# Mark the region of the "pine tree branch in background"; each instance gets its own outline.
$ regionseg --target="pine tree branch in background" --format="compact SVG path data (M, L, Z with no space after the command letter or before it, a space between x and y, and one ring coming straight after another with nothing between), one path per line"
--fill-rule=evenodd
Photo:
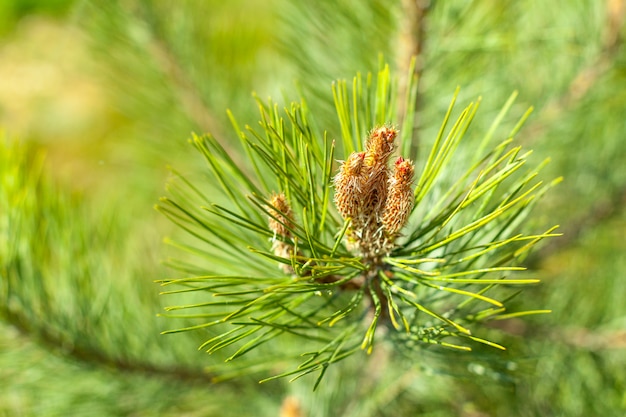
M534 123L530 123L528 128L524 130L521 141L526 144L532 143L538 139L544 137L549 126L553 126L565 114L580 104L609 71L613 68L623 43L621 32L626 20L626 0L607 0L606 21L602 47L594 60L587 66L581 69L573 79L563 95L548 103L542 111L542 116ZM548 242L541 250L533 253L529 259L530 266L537 267L544 260L564 249L574 245L590 230L602 223L620 214L626 204L626 187L613 188L607 199L592 205L586 213L579 215L576 219L568 220L568 225L564 228L562 237Z
M181 60L176 56L171 47L165 34L165 29L156 9L155 5L150 2L145 2L141 7L145 8L146 20L151 30L152 38L148 44L150 54L153 56L157 64L163 72L171 81L174 85L173 90L185 112L202 131L213 131L221 126L212 115L211 111L204 101L193 81L181 64Z
M616 217L622 213L626 204L626 186L615 190L608 201L603 201L593 205L589 211L581 215L576 219L568 220L568 224L563 228L563 235L558 239L549 240L540 250L533 253L529 258L528 263L531 268L536 268L545 260L549 258L553 255L565 249L576 245L586 233L601 224Z
M198 369L173 366L160 367L152 363L139 361L135 359L127 359L111 356L101 350L81 345L80 342L66 340L57 333L51 331L44 327L33 325L31 320L6 308L1 308L0 317L20 332L21 335L32 340L45 349L54 352L62 352L63 356L68 357L88 365L112 369L123 372L180 381L188 383L211 383L213 375Z
M187 114L202 131L214 131L219 132L219 123L216 122L211 112L198 93L198 89L194 87L192 82L186 74L183 68L179 65L179 61L173 56L166 43L163 39L154 39L150 45L150 51L166 76L177 86L173 89L176 93L179 101Z
M527 145L532 144L534 140L543 137L549 126L553 126L567 112L578 105L612 67L623 43L621 31L626 19L626 0L607 0L606 23L602 46L596 57L574 77L562 96L556 98L547 104L542 110L542 117L524 129L524 133L521 141Z
M49 183L43 172L44 158L42 151L0 137L0 212L5 216L0 226L0 318L23 335L49 351L60 353L87 365L193 383L210 381L213 376L199 368L164 360L163 356L128 351L128 347L136 343L147 347L154 338L141 336L142 331L136 330L127 334L119 321L129 326L141 327L156 335L158 328L145 324L146 314L141 312L138 320L123 307L132 303L131 311L141 310L153 314L158 307L153 303L155 299L148 296L139 301L135 293L139 287L133 285L128 278L148 274L152 269L148 267L141 272L124 259L123 254L129 247L113 254L112 242L121 242L117 223L109 223L103 214L98 215L98 224L94 225L86 213L92 211L86 202L73 198ZM132 257L142 264L148 262L141 252Z
M540 333L544 338L552 343L561 344L591 352L596 352L604 350L626 349L626 330L621 329L609 330L577 326L571 326L563 327L528 325L523 321L518 319L514 319L507 322L493 322L490 325L513 336L527 338Z
M400 26L400 31L398 43L398 50L396 60L396 65L398 69L398 73L403 75L399 79L398 96L402 98L407 97L407 89L410 83L408 77L414 77L418 80L421 78L424 67L424 50L426 39L426 35L427 15L432 3L428 0L402 0L402 5L401 10L403 14ZM419 145L419 140L417 136L418 130L417 124L415 124L412 134L412 146L415 150ZM398 113L403 119L406 109L406 103L400 99L398 106ZM421 96L419 93L415 95L414 109L413 113L418 113ZM403 120L398 120L401 125ZM413 66L411 61L415 59Z
M551 338L554 342L565 343L571 346L594 352L610 349L626 349L626 330L605 331L586 328L571 328L562 331Z

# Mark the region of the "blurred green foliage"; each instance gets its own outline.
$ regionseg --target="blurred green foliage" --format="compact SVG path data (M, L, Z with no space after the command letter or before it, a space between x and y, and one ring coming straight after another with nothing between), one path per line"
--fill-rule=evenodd
M71 8L77 1L75 0L5 0L0 3L0 36L9 34L19 22L23 18L33 15L39 14L43 14L51 16L62 17L66 15Z
M152 281L171 273L157 263L170 254L158 242L163 235L177 234L152 208L168 175L164 165L172 164L189 176L199 175L198 161L185 142L191 132L210 131L236 154L236 138L230 138L225 108L231 108L241 123L255 123L257 111L251 92L287 103L299 89L309 100L315 123L334 137L341 135L328 84L334 79L376 70L381 52L402 71L409 1L213 1L117 0L31 1L0 1L0 125L7 131L0 147L0 381L0 415L180 415L203 416L278 415L286 396L294 396L302 407L301 416L484 416L555 416L622 415L626 413L626 273L625 254L626 152L626 95L625 2L620 0L431 2L422 17L416 143L418 152L429 148L454 90L460 84L463 104L484 95L472 132L483 134L513 89L520 92L511 114L520 115L532 104L536 110L520 134L522 146L534 149L537 160L552 156L548 178L563 174L566 180L535 211L538 224L561 222L565 235L528 258L545 282L524 297L531 308L552 308L552 316L508 322L493 332L511 349L497 357L442 356L453 365L451 375L435 374L425 365L442 358L431 350L420 357L370 358L365 366L355 360L328 374L320 390L312 394L308 380L259 386L253 378L212 385L202 370L216 359L194 350L201 338L193 335L159 336L168 324L155 317L163 304Z

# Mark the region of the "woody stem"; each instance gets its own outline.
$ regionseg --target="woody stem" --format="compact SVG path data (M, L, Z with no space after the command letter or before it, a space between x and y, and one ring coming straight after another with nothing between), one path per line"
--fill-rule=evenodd
M380 315L380 319L385 322L389 320L389 313L387 308L384 307L388 304L388 299L381 286L381 281L379 277L379 273L383 267L382 259L379 255L370 262L371 268L366 274L365 281L366 285L369 285L376 295L382 307ZM370 308L373 312L375 305L371 292L367 292L370 303Z

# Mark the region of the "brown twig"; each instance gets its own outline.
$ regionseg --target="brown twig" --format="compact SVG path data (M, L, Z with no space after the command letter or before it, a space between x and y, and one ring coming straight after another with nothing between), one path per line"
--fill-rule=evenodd
M430 0L403 0L401 9L403 14L403 19L400 25L399 44L396 60L398 71L400 75L398 90L398 116L403 119L406 110L405 105L405 99L410 79L415 74L419 79L422 75L424 67L424 51L426 28L426 19L430 4ZM414 56L416 60L414 74L409 74L410 64ZM417 111L420 98L419 94L416 99L415 107L415 111ZM413 131L413 141L418 140L415 136L416 130ZM399 120L400 125L403 120Z
M585 328L573 328L566 329L553 335L555 341L564 343L568 345L594 352L615 349L626 349L626 330L604 331L596 331Z
M615 349L626 349L626 331L621 329L613 330L603 330L591 329L583 327L573 327L559 328L531 325L522 319L519 318L510 320L489 322L489 326L514 336L523 338L528 337L532 334L533 336L542 335L548 340L555 343L559 343L577 348L594 352Z

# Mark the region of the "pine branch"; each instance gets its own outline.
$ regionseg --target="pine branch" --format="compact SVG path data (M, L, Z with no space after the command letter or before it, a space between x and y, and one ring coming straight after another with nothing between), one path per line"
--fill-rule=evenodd
M472 86L489 91L491 100L502 91L518 87L503 87L513 83L533 82L525 77L533 71L545 75L545 68L554 68L555 83L539 81L538 95L550 90L549 84L562 85L559 75L568 74L568 66L561 63L570 59L577 62L596 46L596 13L601 8L594 2L580 2L574 11L584 18L568 16L565 1L542 10L542 14L554 17L554 27L547 20L528 13L523 3L509 2L495 8L473 2L462 6L434 6L424 11L424 17L410 20L414 24L424 18L432 27L460 27L452 42L442 42L443 48L432 47L428 41L438 42L437 31L415 36L406 45L416 56L435 55L434 51L450 56L459 51L464 59L446 61L446 65L434 65L438 70L426 74L430 83L428 91L429 105L424 105L424 96L416 94L411 98L399 77L397 87L400 100L389 107L398 106L398 119L385 119L383 123L398 127L402 136L400 154L414 160L417 176L424 171L441 173L431 185L426 177L421 183L428 189L399 237L400 244L393 254L381 261L381 275L362 272L368 268L353 248L348 247L349 236L354 235L351 218L345 221L333 206L333 187L301 187L312 178L328 186L339 168L333 159L348 159L350 146L361 151L368 132L379 124L370 111L362 121L353 124L352 86L376 84L376 74L369 80L366 75L353 83L344 84L348 100L337 106L348 111L342 123L350 135L322 136L320 126L330 132L340 132L333 124L335 115L325 118L314 104L310 91L304 91L311 99L305 106L315 115L317 126L310 119L307 124L316 134L324 154L294 148L300 139L290 130L291 115L270 110L273 105L259 101L266 117L261 128L247 126L231 135L234 140L240 140L247 155L233 153L227 131L216 131L214 112L209 118L203 111L214 105L212 93L202 95L199 89L211 83L226 91L241 89L247 96L250 87L247 84L233 88L232 85L216 82L216 73L206 71L200 62L210 47L189 47L196 52L186 56L174 39L192 39L184 34L187 28L176 27L177 33L151 33L160 29L149 25L150 38L139 51L126 48L156 70L164 83L155 82L155 78L116 77L127 80L143 80L135 84L161 88L151 99L165 98L156 112L153 107L131 104L158 122L152 125L159 129L159 122L171 128L168 138L187 131L189 124L186 118L182 127L172 123L171 103L182 107L185 114L203 129L212 131L213 137L199 138L208 144L202 150L209 169L199 180L192 175L185 190L174 185L160 207L182 229L197 237L199 244L173 243L185 252L179 258L166 261L182 273L163 283L168 302L176 308L162 316L176 316L183 322L172 325L180 330L194 330L194 334L207 339L232 337L224 334L232 328L223 322L211 327L206 324L232 312L229 305L242 310L231 324L249 329L265 327L219 349L234 349L214 360L235 359L225 366L215 366L210 375L225 378L258 371L268 375L291 369L288 355L301 353L301 347L327 343L322 348L312 347L307 358L314 358L299 371L321 372L327 389L326 397L317 396L303 409L312 408L318 415L380 415L433 412L497 414L519 409L522 404L527 413L581 413L581 410L609 414L624 407L622 399L612 388L623 382L619 371L623 356L609 348L623 346L623 331L591 331L593 324L578 324L589 317L606 320L623 315L618 296L608 298L607 295L618 294L615 277L620 277L621 265L613 245L605 244L607 239L594 239L606 252L592 255L577 267L557 266L566 280L555 281L555 289L527 301L523 295L494 284L503 282L496 270L479 278L491 283L477 290L468 276L449 276L454 270L439 275L427 276L446 258L463 259L456 267L477 272L489 256L494 259L490 267L511 266L512 264L535 267L557 252L584 242L583 237L606 220L615 219L626 200L622 177L594 174L595 164L577 164L575 171L559 168L571 182L601 179L594 191L610 187L604 198L594 201L587 213L578 215L564 227L566 236L548 240L539 252L530 250L536 243L556 234L550 229L543 233L529 232L526 214L545 189L541 186L519 201L508 212L516 213L507 219L502 215L480 221L493 213L488 202L508 204L534 186L534 168L526 170L530 161L523 152L502 142L498 150L487 140L476 146L471 137L478 130L474 121L469 136L457 143L453 133L449 142L446 139L458 111L451 111L450 121L437 139L443 145L429 160L426 155L416 155L415 141L405 140L405 132L416 138L418 132L412 121L401 114L412 105L424 113L440 108L441 90L458 83L460 73L465 95ZM614 163L622 157L616 152L621 124L609 113L623 104L618 63L623 55L624 0L607 0L606 25L599 25L605 32L600 53L585 62L571 80L566 79L563 93L546 104L536 122L531 121L521 133L524 145L538 146L540 138L548 137L566 156L558 158L572 161L584 152L590 160L606 167L603 173L619 171ZM294 55L284 66L302 67L299 74L305 85L316 92L328 90L327 79L376 68L376 52L381 51L397 59L401 74L409 74L407 79L416 79L424 73L419 60L412 63L394 52L397 49L397 30L411 13L392 13L392 19L387 18L393 8L386 2L324 2L318 6L307 2L293 2L287 7L305 10L292 21L287 22L300 42L286 47ZM54 302L40 303L36 296L43 294L45 301L63 291L64 288L50 288L47 284L43 290L23 279L10 282L13 306L16 299L26 315L19 320L33 326L27 338L36 340L37 329L50 333L49 340L36 342L57 351L59 345L79 346L78 358L93 361L92 355L100 358L91 363L104 366L133 366L125 363L125 355L119 356L92 331L76 333L78 319L90 324L99 323L100 318L82 314L64 316L56 311ZM520 337L511 351L542 352L537 369L525 370L539 377L525 381L522 372L510 372L520 379L514 382L504 376L505 371L493 374L489 368L498 366L493 356L483 361L475 354L444 354L439 359L480 376L480 384L466 384L464 379L455 387L459 375L437 387L437 378L431 372L424 379L414 380L425 373L416 370L416 366L430 368L434 356L425 354L434 351L424 347L428 342L457 349L475 348L469 338L447 333L457 324L472 331L472 337L482 337L485 343L500 343L502 338L488 330L495 328ZM281 304L281 310L262 318L256 305L242 306L242 301L265 295L259 288L265 288L285 296L284 299L313 290L315 294L311 299L335 298L327 304L314 304L328 312L322 320L324 325L341 325L358 322L354 335L362 338L347 347L348 334L322 339L317 333L304 336L303 328L317 326L313 309L302 312L309 299L300 298L301 305ZM522 305L548 305L568 315L574 305L572 330L562 329L560 316L550 326L526 325L522 319L488 320L495 317L500 319L533 312L502 311L509 306L513 295L523 299ZM100 266L116 255L75 256L71 269L78 272L71 277L77 282L71 304L88 304L92 293L82 293L81 281L74 275L81 275L83 259L97 259ZM105 331L114 333L119 349L138 352L136 339L147 339L141 334L130 344L118 333L133 333L128 321L123 324L109 320ZM431 113L420 121L420 150L428 139L438 136L432 125L440 117ZM270 198L273 192L285 191L291 206L299 208L291 213L295 221L289 220L290 210L279 210ZM346 353L365 368L356 383L346 376ZM370 341L373 340L373 355L382 355L364 362L362 358L354 358L361 351L361 342L366 331ZM474 155L481 175L498 174L483 180L465 170L463 154ZM468 323L455 320L459 308L480 304L486 307L469 316ZM123 298L122 304L136 308L140 316L155 306L138 308L138 297ZM432 249L435 253L430 256L402 262L417 249ZM511 118L500 118L518 105L512 105L514 96L495 119L505 127ZM528 283L535 277L523 271L500 271ZM413 301L421 316L411 317L401 296ZM73 337L65 338L63 331L55 332L53 329L62 329L64 319L80 343L75 344ZM336 386L327 386L332 367L343 377ZM164 349L177 349L181 333L167 338L177 343L163 343ZM190 409L184 398L171 390L162 392ZM97 275L99 294L110 289L103 283L107 274ZM427 246L401 246L415 239L430 240ZM47 247L72 247L65 240L51 240ZM482 382L489 378L506 387L499 391ZM492 137L497 141L507 135L495 128L485 138ZM155 8L153 12L177 23L181 15L171 16ZM407 328L416 332L411 338L397 333L396 328ZM104 57L112 61L119 50L109 50L107 41ZM524 360L507 361L507 369L526 365ZM289 69L272 75L272 78L292 78ZM475 208L476 215L464 223L457 220ZM143 31L143 15L129 25ZM612 133L598 125L612 122L618 128ZM107 275L118 275L127 265L116 265ZM135 291L125 287L126 274L117 284L122 292ZM295 284L277 279L277 274L295 277ZM347 402L346 407L333 408L324 401ZM0 235L0 243L13 242L14 234ZM227 190L220 196L206 183L219 183L216 187ZM117 246L125 238L111 236L109 246ZM181 315L179 307L190 306L198 311ZM587 133L581 135L577 120L586 121ZM7 288L5 271L2 271L0 294ZM132 61L128 56L121 59L124 72ZM151 368L151 363L138 359L137 367ZM591 195L590 189L574 186L578 193ZM126 11L142 2L123 2ZM243 67L232 63L223 66L226 71ZM46 221L54 217L49 214L32 216ZM154 276L154 273L136 272L130 276ZM368 97L358 104L375 107ZM377 314L376 330L370 331L373 317ZM419 2L403 1L406 10ZM549 51L550 55L534 54L528 50ZM40 264L26 258L24 267ZM488 74L481 73L482 69L502 68ZM589 143L591 152L581 151L583 144ZM423 298L419 303L414 301L411 292ZM410 274L421 274L417 285ZM580 283L591 276L589 288ZM259 65L250 65L258 78ZM476 65L464 66L469 56ZM577 253L588 254L589 248L577 249ZM554 364L569 363L571 366L554 368ZM350 381L363 391L349 389ZM200 304L212 303L204 313ZM567 202L577 199L561 193ZM441 244L447 235L457 238ZM602 402L597 402L598 392L604 393ZM139 132L147 137L152 136L146 129ZM293 322L280 321L285 317L295 318ZM515 252L502 249L515 245ZM472 241L472 236L479 235L480 242ZM211 68L218 60L208 59ZM416 24L413 29L423 29L423 24ZM315 96L331 103L327 96ZM42 264L42 271L54 269ZM593 271L585 271L587 265L593 265ZM81 344L93 337L93 344ZM337 234L328 233L329 224ZM194 69L203 76L194 78ZM181 367L183 373L194 367ZM276 174L287 174L275 181ZM355 270L351 275L344 275L347 270ZM134 90L127 96L137 98ZM171 98L166 90L172 85ZM140 9L158 4L140 5ZM448 149L456 154L448 158ZM449 396L442 405L441 396ZM185 182L175 173L176 181ZM585 38L572 34L586 33ZM115 37L124 32L113 31ZM20 277L28 277L26 269ZM292 165L303 167L299 172ZM424 329L423 323L434 326ZM327 413L318 410L327 406ZM572 401L572 391L578 394ZM517 64L523 71L515 71ZM282 118L282 125L274 121ZM514 331L519 324L522 331ZM487 112L498 112L490 107ZM559 305L558 300L569 300ZM193 60L193 66L184 65Z
M143 304L130 289L137 291L136 283L127 280L137 266L126 262L113 251L111 242L119 242L119 224L109 224L103 214L99 214L97 227L85 219L86 206L49 184L43 170L44 160L43 153L28 146L2 138L0 145L0 211L3 217L0 227L0 318L46 350L57 352L90 366L111 368L130 373L141 374L193 383L211 381L212 375L190 367L162 365L144 359L155 356L128 352L128 347L139 343L145 345L149 340L136 340L142 332L126 332L127 328L119 325L118 320L123 319L126 325L132 326L135 321L128 311L153 312L157 309L156 303L144 311ZM132 255L138 262L146 262L139 252ZM114 276L105 275L111 270L116 271ZM153 270L146 266L143 273ZM138 322L145 323L145 315Z
M329 366L362 350L371 353L382 330L395 344L417 346L422 342L470 352L472 342L504 350L504 346L472 334L470 327L487 320L502 320L546 311L507 311L496 287L535 284L537 279L508 277L525 269L514 265L538 242L554 235L553 228L534 236L518 232L533 203L552 185L535 181L536 171L521 172L528 154L510 146L507 138L490 152L467 166L466 173L451 184L447 168L477 112L478 104L470 103L451 126L447 126L455 104L453 100L430 154L420 159L421 173L413 188L414 162L399 156L391 169L388 162L396 147L404 152L410 148L411 137L403 137L396 143L397 131L389 122L397 119L394 84L386 66L379 71L376 83L361 84L357 74L350 94L344 81L335 84L334 95L342 131L341 141L346 158L333 179L335 208L328 195L335 144L310 125L306 102L294 103L281 114L275 104L259 102L261 132L248 127L237 131L258 178L248 177L230 155L224 153L214 136L194 137L192 142L207 161L209 169L222 191L211 196L187 180L169 187L174 196L163 199L157 208L211 249L204 256L210 263L196 268L199 274L159 281L164 286L184 286L164 294L208 293L213 296L203 301L177 304L166 309L168 318L198 318L197 324L164 332L173 333L204 329L209 331L208 339L200 348L212 354L229 348L228 363L276 340L305 338L312 349L304 354L310 357L292 370L283 372L262 381L289 376L296 379L318 371L317 387ZM300 356L301 352L284 349L281 359ZM253 368L244 365L230 374L234 376ZM213 260L227 259L223 273ZM224 205L211 204L210 198L226 201ZM358 138L369 130L364 146ZM188 308L198 313L178 315ZM398 232L407 225L404 237Z
M24 337L32 340L45 349L54 352L83 363L86 365L112 369L126 373L139 374L150 377L159 378L170 381L174 380L192 384L202 384L211 383L215 376L196 368L173 366L159 366L153 363L143 362L134 358L125 358L112 356L92 346L84 345L79 341L70 341L48 328L39 326L30 319L7 308L1 308L0 317L16 329Z
M141 4L150 32L150 39L147 44L149 53L154 59L159 69L171 83L181 107L201 131L211 131L217 133L220 125L215 119L200 93L200 91L181 64L181 60L175 55L164 33L165 29L160 21L161 17L155 9L155 5L150 2Z
M409 97L407 89L410 84L416 84L416 80L411 83L406 77L413 78L420 81L424 68L424 51L427 33L426 27L429 8L432 6L430 1L426 0L402 0L402 5L401 9L402 17L400 25L399 45L396 59L397 63L396 65L399 74L407 74L399 78L398 97ZM412 147L415 148L419 147L419 141L417 137L418 129L417 127L418 123L415 123L415 129L412 133ZM413 113L419 112L421 95L417 94L413 100ZM407 111L407 104L401 100L398 104L398 115L404 115ZM402 124L402 119L399 120L400 124Z
M219 123L217 123L210 110L205 104L197 89L181 67L178 60L173 56L164 39L153 39L150 45L150 51L163 72L174 85L180 104L185 111L191 118L199 129L203 131L211 131L219 134Z

